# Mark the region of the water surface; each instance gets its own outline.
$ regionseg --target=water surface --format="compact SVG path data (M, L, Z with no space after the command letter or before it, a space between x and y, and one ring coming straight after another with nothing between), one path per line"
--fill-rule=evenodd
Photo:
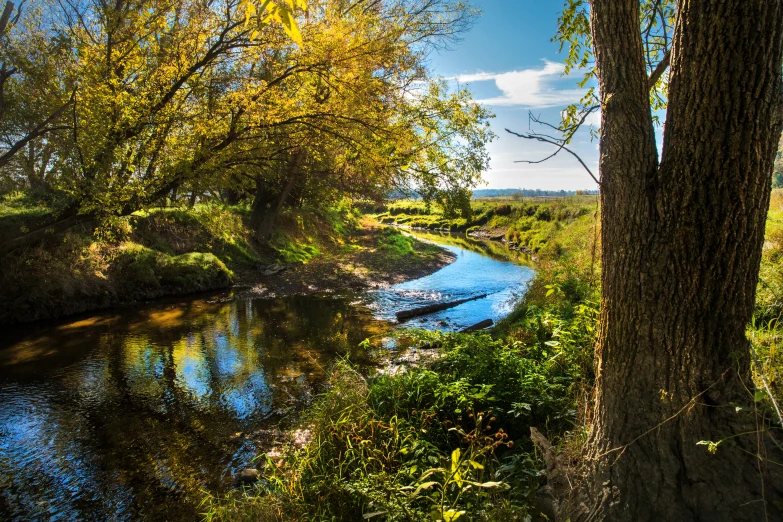
M526 265L497 258L503 256L518 260L526 260L521 255L504 249L497 251L497 246L484 241L470 240L461 235L423 233L419 232L412 234L423 239L437 242L457 256L455 262L428 276L369 293L369 307L375 311L378 317L389 320L395 320L397 311L415 308L437 302L449 302L486 294L486 297L465 303L456 307L405 321L405 327L457 331L487 319L491 319L496 322L508 315L524 293L526 286L535 273Z
M0 520L197 520L202 489L220 493L233 487L232 475L250 465L260 450L254 441L259 431L291 415L319 391L335 358L348 354L358 364L371 364L358 344L367 337L380 337L395 325L388 321L397 310L429 301L486 293L490 296L410 323L413 327L459 329L486 318L498 319L508 313L533 273L525 266L490 257L504 257L498 247L460 239L433 237L457 254L457 262L428 277L361 296L304 296L265 300L185 299L19 329L4 329L0 338Z

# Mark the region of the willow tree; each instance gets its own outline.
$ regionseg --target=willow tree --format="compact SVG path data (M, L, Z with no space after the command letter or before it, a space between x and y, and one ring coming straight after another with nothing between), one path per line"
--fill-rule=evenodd
M754 411L750 345L744 332L752 316L770 194L770 179L781 129L781 67L783 44L783 4L778 0L643 2L636 0L591 0L588 6L572 0L563 15L577 21L579 9L588 17L601 114L600 153L602 250L603 262L600 331L596 357L595 407L585 451L586 467L581 488L571 489L557 516L562 520L709 521L780 520L783 509L783 472L779 431L764 429L758 411ZM671 49L661 49L659 66L650 67L644 12L671 6ZM656 141L650 88L669 65L664 139L660 156ZM572 63L585 50L572 47Z

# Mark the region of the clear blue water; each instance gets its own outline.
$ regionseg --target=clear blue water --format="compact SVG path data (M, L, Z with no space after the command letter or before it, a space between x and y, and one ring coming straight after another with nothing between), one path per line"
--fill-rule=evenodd
M483 294L487 297L461 304L456 307L406 321L402 324L407 327L450 331L463 329L486 319L491 319L496 322L508 315L524 293L527 284L534 277L534 272L530 267L511 262L498 260L476 252L455 246L443 245L456 256L456 261L431 275L370 293L368 305L380 319L396 321L395 312L441 302L454 301Z

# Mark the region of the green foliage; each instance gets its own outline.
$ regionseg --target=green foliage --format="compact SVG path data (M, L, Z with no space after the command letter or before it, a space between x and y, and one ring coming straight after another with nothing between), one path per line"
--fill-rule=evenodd
M415 239L405 235L397 229L390 227L383 229L379 235L377 240L379 248L395 256L401 257L411 255L415 252L414 247Z
M0 242L4 241L30 231L38 227L51 212L51 209L40 201L30 197L26 192L18 192L0 198Z
M21 10L6 30L0 60L8 74L2 77L0 127L6 139L1 152L16 155L0 169L0 193L21 189L36 193L50 206L68 210L63 220L77 214L96 219L107 232L116 227L116 219L169 202L262 198L259 209L279 199L284 206L325 209L348 196L381 200L395 185L419 185L432 197L459 208L489 162L486 146L494 137L488 122L493 114L472 99L469 89L452 88L445 80L432 77L425 61L429 51L445 45L468 27L479 11L463 0L376 3L371 9L347 9L344 0L243 0L226 5L180 0L165 3L143 0L122 6L88 0L82 5L58 3ZM299 249L281 255L298 261L312 255ZM411 96L410 85L419 86Z
M771 203L766 226L765 244L763 249L756 298L755 321L760 324L774 320L779 321L783 314L783 272L780 267L783 262L783 190L775 189L772 194Z

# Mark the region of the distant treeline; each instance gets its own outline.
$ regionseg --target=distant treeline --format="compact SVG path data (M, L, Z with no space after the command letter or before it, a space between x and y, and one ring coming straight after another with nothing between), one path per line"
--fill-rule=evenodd
M473 198L501 197L517 198L528 197L562 197L580 195L595 195L599 194L599 190L558 190L524 189L483 189L475 190L471 193ZM393 200L398 199L412 199L417 200L422 198L421 195L415 192L405 193L401 191L394 191L388 197Z

